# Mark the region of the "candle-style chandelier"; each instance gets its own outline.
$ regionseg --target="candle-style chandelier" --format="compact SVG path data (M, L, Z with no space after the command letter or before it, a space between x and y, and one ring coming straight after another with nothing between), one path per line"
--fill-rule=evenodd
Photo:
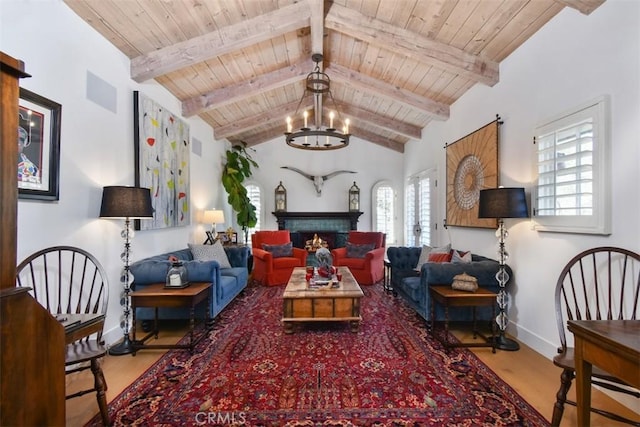
M309 112L305 110L303 114L304 125L299 131L293 132L293 123L290 115L286 120L286 130L285 135L287 144L295 148L309 150L332 150L346 147L349 143L350 136L349 131L349 119L343 120L331 92L329 76L320 70L319 64L323 59L323 54L312 54L312 59L316 64L314 70L307 75L305 90L293 116L296 116L303 101L309 93L313 95L314 127L309 127ZM327 94L335 110L329 112L329 126L323 126L323 94ZM334 120L337 112L337 121L343 123L342 130L334 128Z

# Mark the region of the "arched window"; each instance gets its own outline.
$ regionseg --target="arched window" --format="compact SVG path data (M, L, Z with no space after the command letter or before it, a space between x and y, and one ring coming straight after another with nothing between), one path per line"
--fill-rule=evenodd
M396 215L396 193L389 181L382 181L375 184L372 191L373 210L372 215L373 227L373 231L386 233L386 246L397 245L396 232L395 233Z

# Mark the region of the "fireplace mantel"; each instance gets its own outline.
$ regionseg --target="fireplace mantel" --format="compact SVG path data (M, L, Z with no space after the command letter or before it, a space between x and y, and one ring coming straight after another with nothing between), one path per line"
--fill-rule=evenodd
M350 230L357 230L357 225L359 217L364 213L362 212L352 212L349 211L345 212L271 212L277 218L278 228L280 230L288 229L287 222L292 220L296 221L301 220L327 220L336 219L349 221ZM290 230L294 232L299 230Z

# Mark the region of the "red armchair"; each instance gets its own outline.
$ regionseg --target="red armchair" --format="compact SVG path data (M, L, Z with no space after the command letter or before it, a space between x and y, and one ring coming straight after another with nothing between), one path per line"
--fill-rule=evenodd
M347 240L347 245L358 245L373 244L374 248L364 254L363 258L351 258L347 257L347 247L337 248L332 250L333 262L335 266L347 266L359 284L364 285L372 285L383 279L384 269L385 241L386 234L379 232L366 232L350 231Z
M264 285L271 286L286 284L291 276L294 267L302 266L306 266L307 251L303 249L292 247L292 256L286 256L274 257L272 252L263 249L263 244L270 245L283 245L291 242L290 238L290 234L288 230L279 230L277 231L257 231L251 236L252 240L253 269L252 273L255 280Z

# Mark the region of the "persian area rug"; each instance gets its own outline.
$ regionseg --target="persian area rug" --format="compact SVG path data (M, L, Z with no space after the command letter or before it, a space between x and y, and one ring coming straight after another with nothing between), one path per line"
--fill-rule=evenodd
M201 341L192 355L187 351L173 350L166 354L109 404L109 412L115 425L173 426L202 425L293 426L545 426L549 422L467 349L453 349L447 354L438 342L429 335L421 318L400 299L385 294L380 285L362 287L365 294L361 304L362 322L357 333L352 333L347 322L297 324L292 335L285 334L281 323L283 287L250 287L219 315L209 337ZM88 425L100 425L99 416Z

